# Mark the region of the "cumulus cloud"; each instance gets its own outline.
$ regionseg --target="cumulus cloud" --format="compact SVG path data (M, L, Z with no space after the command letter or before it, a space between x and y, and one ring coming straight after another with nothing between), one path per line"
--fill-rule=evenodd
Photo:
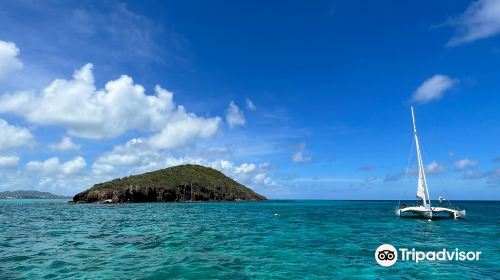
M254 111L256 110L256 106L254 105L253 101L247 98L246 101L246 106L248 110Z
M252 172L258 167L255 164L251 163L245 163L240 166L235 168L235 173L240 174L247 174Z
M231 101L228 108L226 112L226 120L228 124L231 128L236 126L240 126L245 124L246 122L243 111L242 111L235 105L234 101Z
M456 46L464 43L476 41L477 40L494 36L500 33L500 1L496 0L481 0L477 1L474 1L466 10L462 15L450 21L449 24L456 28L456 33L447 43L448 46Z
M81 146L74 143L70 137L64 136L59 143L57 143L49 145L49 148L56 151L63 151L76 150L80 149Z
M463 175L463 179L471 180L475 180L484 179L488 185L491 185L496 187L500 186L500 168L498 168L493 170L482 172L478 172L471 170L466 171Z
M391 174L387 174L384 179L383 181L386 182L392 182L399 181L404 178L408 176L415 176L415 179L418 173L418 166L414 166L405 171L401 171ZM436 175L440 174L444 171L446 170L446 166L437 162L434 161L424 166L425 171L427 175Z
M311 161L312 159L312 157L305 154L306 143L301 143L297 146L299 150L293 154L291 160L295 163L306 163Z
M10 155L12 156L0 156L0 168L13 168L18 166L19 164L19 157L14 155Z
M447 76L438 74L428 79L421 84L414 93L412 97L412 101L415 102L424 104L434 100L441 99L446 91L450 89L458 83L458 81L451 78Z
M57 175L59 174L64 175L68 175L75 174L79 172L86 167L87 163L83 157L78 156L78 157L63 163L60 162L59 158L55 157L50 158L44 161L31 161L26 164L26 169L29 171L38 172L44 175Z
M23 64L18 58L19 50L14 43L0 40L0 81L6 78L14 72L19 70L23 68Z
M219 117L211 118L202 118L190 113L186 113L183 107L180 106L176 113L176 116L157 134L149 138L149 142L151 146L157 149L169 149L178 148L194 142L199 139L209 138L217 132L221 121Z
M109 174L115 171L117 168L126 167L132 171L132 173L140 171L147 171L162 168L162 164L160 161L160 154L148 148L147 144L141 139L131 139L126 144L115 146L111 152L104 153L96 159L92 166L92 171L96 174ZM137 168L134 171L133 167Z
M470 169L476 167L479 163L479 161L470 159L469 158L465 158L455 162L455 164L454 164L456 169L461 170Z
M117 79L106 83L104 89L96 89L94 84L93 65L87 64L74 73L72 80L57 79L53 82L40 93L28 92L17 92L0 96L0 112L20 115L26 118L31 123L42 125L54 125L66 128L69 135L94 139L110 138L118 136L132 130L154 132L160 132L156 137L152 137L151 144L159 148L169 148L182 146L200 137L208 137L214 134L219 126L220 118L203 118L187 112L183 106L177 106L174 102L172 93L156 85L154 95L146 95L145 90L142 86L134 83L131 77L124 75Z
M31 133L27 129L16 126L10 125L4 120L0 118L0 130L1 134L0 139L0 150L4 150L24 146L30 146L33 142L33 137Z
M292 162L297 163L306 163L311 161L313 157L304 155L304 151L298 151L292 155Z
M268 186L275 186L278 184L269 176L268 171L271 165L268 163L257 164L253 163L243 163L238 166L233 164L232 162L223 160L218 162L211 163L212 168L218 169L223 172L239 181L246 182L249 184L254 184Z
M426 172L429 174L440 174L443 170L444 172L445 168L444 165L438 163L434 161L425 166Z
M268 163L257 164L255 163L244 163L237 165L230 161L226 160L208 160L204 158L191 156L177 157L167 152L159 152L149 146L145 140L141 139L133 139L122 145L115 146L112 151L105 153L98 157L92 166L92 172L96 175L109 175L110 178L146 172L183 164L197 164L214 168L237 180L250 185L272 186L276 184L268 173L270 166Z

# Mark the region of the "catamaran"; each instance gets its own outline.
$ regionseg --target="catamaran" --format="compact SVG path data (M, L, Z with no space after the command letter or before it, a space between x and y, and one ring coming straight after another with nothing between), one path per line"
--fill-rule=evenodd
M434 217L443 216L448 216L457 219L464 219L467 211L463 210L441 207L432 207L425 173L425 170L421 154L419 139L417 133L416 125L413 107L411 107L411 110L413 125L414 138L417 155L418 167L418 174L417 197L421 202L414 206L408 206L405 204L396 208L395 211L396 216L413 216L431 219ZM446 199L439 197L440 204Z

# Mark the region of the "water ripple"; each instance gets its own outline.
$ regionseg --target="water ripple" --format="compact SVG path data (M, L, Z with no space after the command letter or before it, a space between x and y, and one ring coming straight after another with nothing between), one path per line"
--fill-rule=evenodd
M167 278L190 279L248 279L261 278L270 279L299 278L329 279L333 278L390 279L404 279L423 278L431 275L440 278L462 278L499 279L500 229L497 218L500 213L500 202L467 202L462 205L468 209L468 219L463 221L447 220L432 221L393 218L391 211L395 202L303 201L280 201L237 203L163 203L114 205L71 205L59 200L0 200L0 279L162 279ZM384 268L377 265L373 257L375 248L382 243L390 243L398 247L416 248L420 250L438 250L443 248L467 250L481 250L483 259L477 262L448 262L420 263L398 262L394 267Z

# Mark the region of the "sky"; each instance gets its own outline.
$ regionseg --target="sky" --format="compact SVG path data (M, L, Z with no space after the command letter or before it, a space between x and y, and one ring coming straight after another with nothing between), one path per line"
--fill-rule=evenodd
M34 189L71 196L99 182L191 162L215 168L269 198L278 199L414 199L416 192L416 158L413 141L410 107L414 105L431 198L500 200L500 0L461 1L130 1L21 1L2 1L0 10L0 190Z

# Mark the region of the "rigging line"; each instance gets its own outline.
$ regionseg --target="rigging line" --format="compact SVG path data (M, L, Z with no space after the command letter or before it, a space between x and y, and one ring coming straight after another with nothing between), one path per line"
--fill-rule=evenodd
M413 149L415 144L413 140L412 139L412 143L410 151L408 158L407 165L405 171L405 179L408 173L409 166L411 158L413 153Z
M412 135L411 146L410 151L408 157L407 165L405 169L405 175L404 173L403 183L404 183L408 182L408 178L407 174L408 174L409 167L413 153L413 151L415 144L413 137ZM398 205L399 207L399 202Z
M422 141L421 141L420 145L421 151L422 149L425 155L426 155L428 160L430 160L430 155L425 147L425 145L422 145ZM442 180L441 176L434 176L438 178L439 182L442 185L440 186L444 186L445 185L443 180ZM440 174L436 174L434 175L438 175ZM449 203L451 202L449 201L448 201ZM424 167L425 169L425 166Z
M430 160L430 157L426 149L425 150L425 145L422 144L422 138L420 138L419 146L421 151L422 152L426 155L429 160ZM428 195L427 199L429 200L429 204L431 202L431 198L429 193L428 188L427 178L425 178L425 182L427 194ZM424 166L423 160L421 155L420 157L423 171L425 172L425 165ZM424 172L424 177L425 175L425 173Z
M458 210L458 207L457 207L453 204L451 199L449 199L448 192L449 191L445 191L446 198L445 196L445 198L448 204L451 208L455 208L455 206ZM430 161L430 155L425 147L426 146L422 144L423 141L420 142L420 147L421 149ZM440 184L443 186L445 185L443 180L440 176L436 176L438 179Z

